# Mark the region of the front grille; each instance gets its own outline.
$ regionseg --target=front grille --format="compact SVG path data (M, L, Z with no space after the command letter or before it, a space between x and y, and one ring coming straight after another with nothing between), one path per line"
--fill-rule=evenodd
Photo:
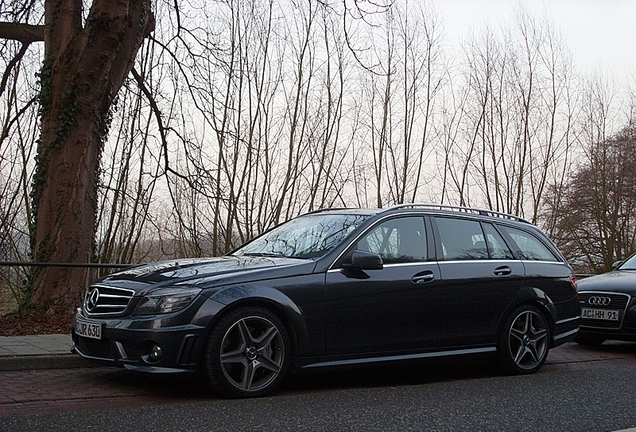
M83 354L90 357L101 359L112 360L116 359L115 351L114 351L110 342L106 340L97 340L80 337L76 339L78 339L77 349Z
M619 310L619 317L618 321L610 320L590 319L582 318L579 324L583 327L590 327L606 329L614 329L616 330L621 328L624 315L631 298L629 295L621 293L601 292L580 292L579 296L581 307L603 310Z
M84 300L84 310L88 316L105 315L113 315L123 313L134 295L135 291L128 289L118 288L101 285L93 285L89 287Z

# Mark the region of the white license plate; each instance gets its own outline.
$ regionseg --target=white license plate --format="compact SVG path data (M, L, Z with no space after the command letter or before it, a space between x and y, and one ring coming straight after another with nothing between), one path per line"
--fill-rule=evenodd
M615 321L619 321L619 310L592 309L590 308L582 308L581 313L581 317L584 319L604 320Z
M83 337L95 339L101 339L102 335L102 324L94 322L87 321L77 318L76 317L75 324L75 333Z

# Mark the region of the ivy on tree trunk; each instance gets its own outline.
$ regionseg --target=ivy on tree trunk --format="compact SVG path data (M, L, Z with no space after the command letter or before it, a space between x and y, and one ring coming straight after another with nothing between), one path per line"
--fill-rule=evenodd
M140 46L154 28L154 18L150 0L93 0L86 21L82 20L83 0L45 0L45 23L44 27L0 23L0 37L18 40L25 44L43 40L45 44L45 56L40 74L41 93L40 100L41 132L32 187L33 214L32 251L34 260L40 262L65 263L89 263L93 255L100 159L111 118L111 108L119 91L131 69ZM88 270L80 267L44 267L35 269L31 283L31 305L42 312L52 312L71 309L78 304L88 281Z

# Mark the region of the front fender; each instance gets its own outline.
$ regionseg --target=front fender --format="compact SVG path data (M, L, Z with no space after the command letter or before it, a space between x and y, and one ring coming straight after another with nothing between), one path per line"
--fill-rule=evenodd
M224 305L219 316L224 311L245 305L260 305L268 308L278 315L281 320L285 323L292 339L292 343L296 348L296 353L308 352L309 334L306 320L300 308L286 295L282 292L272 287L264 285L238 285L225 288L221 290L214 292L209 298L215 302Z

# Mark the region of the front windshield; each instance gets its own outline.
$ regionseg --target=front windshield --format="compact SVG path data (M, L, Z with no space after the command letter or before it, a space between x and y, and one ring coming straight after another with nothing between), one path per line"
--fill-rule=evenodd
M294 219L275 228L235 251L231 255L266 256L276 256L306 259L313 259L321 257L337 246L343 239L366 219L369 215L339 214L311 214Z
M619 267L620 270L636 270L636 254L630 257L622 263Z

